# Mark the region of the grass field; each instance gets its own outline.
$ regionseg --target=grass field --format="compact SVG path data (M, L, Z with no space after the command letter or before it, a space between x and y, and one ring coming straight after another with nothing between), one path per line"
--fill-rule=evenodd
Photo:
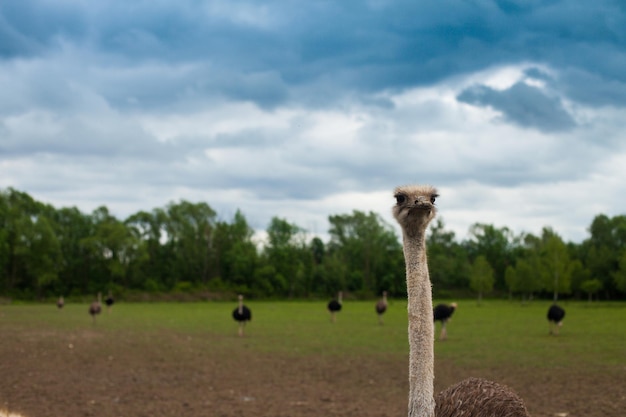
M331 366L357 358L365 363L389 363L396 367L395 374L403 374L396 369L406 369L408 352L406 300L391 300L382 326L378 324L373 302L346 301L335 323L331 323L324 302L273 302L245 301L252 310L253 318L243 338L237 337L237 325L230 316L237 302L169 303L117 303L109 314L104 310L93 325L85 304L68 304L60 311L53 305L24 304L0 306L0 352L3 356L0 372L9 376L13 371L5 358L20 352L37 351L32 357L53 356L58 342L75 350L95 340L119 340L120 351L115 351L115 346L108 347L111 356L122 357L127 355L130 363L143 356L157 359L162 363L176 362L191 369L199 353L207 352L217 358L229 356L278 358L281 366L315 360ZM533 395L533 386L508 374L517 373L548 383L552 376L574 371L573 378L594 380L610 374L615 381L626 376L626 303L601 303L569 302L559 303L568 311L559 336L549 336L546 315L550 302L538 301L523 306L518 303L502 301L484 301L479 307L473 299L461 301L448 327L448 341L435 341L436 369L445 369L460 375L476 373L502 375L529 396ZM10 386L0 386L0 410L3 398L10 397L12 405L16 402ZM626 404L626 389L617 387L617 404ZM543 400L536 402L534 415L553 415L535 410L545 406ZM394 395L404 396L406 387L401 385ZM454 381L455 376L437 376L438 380ZM160 349L158 355L148 352L154 348L155 340ZM227 410L218 415L233 415L240 411L235 408L232 414ZM16 348L7 347L6 340L14 341ZM30 368L25 357L19 366ZM263 366L274 367L268 358ZM353 415L347 413L331 412L331 415ZM310 415L290 412L283 415ZM185 345L186 351L180 349L176 344ZM137 350L135 357L128 350ZM402 384L406 375L399 375ZM569 413L570 417L583 414ZM612 415L605 410L602 415ZM583 415L595 415L587 411ZM261 373L271 372L264 368ZM274 389L287 390L281 386Z
M478 306L474 300L461 301L448 327L448 342L436 342L436 356L465 366L495 366L508 363L537 367L566 366L573 363L589 367L626 365L626 303L592 303L582 302L560 303L566 308L567 314L558 337L549 337L545 314L550 304L542 301L524 305L501 301L487 301ZM246 329L247 340L251 349L297 355L320 353L328 355L361 354L379 354L404 355L408 353L406 301L392 301L384 317L384 325L378 325L372 302L346 302L335 323L331 325L323 302L245 302L253 310L253 319ZM230 336L236 333L236 325L230 315L236 303L208 302L204 303L143 303L131 304L117 303L109 315L104 310L93 327L86 305L68 305L61 311L50 305L32 305L4 306L0 308L3 330L12 329L19 338L20 331L91 328L107 333L130 331L147 334L153 331L169 330L194 335L208 334L223 341L226 347L230 342Z

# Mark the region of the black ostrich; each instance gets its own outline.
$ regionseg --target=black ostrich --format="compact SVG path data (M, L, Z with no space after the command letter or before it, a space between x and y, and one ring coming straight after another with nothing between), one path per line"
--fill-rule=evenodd
M97 300L91 303L91 304L88 311L91 316L92 316L93 322L95 325L96 317L97 315L101 313L101 293L98 293Z
M342 292L340 291L337 298L332 300L328 303L327 308L331 314L331 322L335 322L336 318L335 316L337 312L341 311L342 307Z
M447 338L446 324L453 314L457 307L457 303L452 303L449 305L443 304L439 304L434 307L433 312L434 320L435 322L440 321L442 325L440 335L440 340L446 340Z
M63 296L60 296L58 300L56 306L57 304L58 309L62 309L64 306L64 300Z
M112 295L110 290L106 299L105 298L105 303L107 307L107 313L110 313L111 308L113 305L115 301Z
M387 292L383 290L382 295L382 299L377 302L375 306L375 309L378 316L379 324L383 324L383 321L382 316L386 311L388 306L387 299Z
M244 327L247 322L250 321L252 317L251 310L243 304L243 295L238 295L238 308L234 309L232 315L235 320L239 323L239 327L238 332L239 336L243 336L244 331Z
M565 310L556 304L552 304L549 309L547 313L547 318L549 322L549 334L558 335L558 328L562 325L562 321L565 316Z

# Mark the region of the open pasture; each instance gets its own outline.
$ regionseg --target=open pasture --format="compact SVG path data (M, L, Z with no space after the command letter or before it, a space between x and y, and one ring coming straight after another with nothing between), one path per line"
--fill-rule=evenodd
M0 407L27 417L52 416L362 416L406 416L408 385L408 351L406 301L391 300L382 326L377 321L373 302L346 301L334 324L323 302L245 302L252 310L252 322L246 327L244 337L237 337L237 325L230 315L237 302L116 304L109 314L105 308L93 325L85 304L68 304L60 311L53 305L2 305L0 311ZM532 416L626 416L626 303L559 303L568 311L559 336L549 336L545 314L550 303L542 301L523 306L516 302L486 301L479 307L474 300L463 300L448 325L448 341L435 341L437 391L468 376L478 376L497 380L514 388L525 400Z

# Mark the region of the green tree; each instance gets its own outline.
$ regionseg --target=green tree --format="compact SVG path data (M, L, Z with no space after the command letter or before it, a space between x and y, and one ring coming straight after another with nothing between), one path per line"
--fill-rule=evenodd
M167 239L165 243L171 253L173 260L171 264L173 281L168 284L173 287L178 281L186 281L192 284L207 284L210 277L216 273L210 269L215 267L212 244L216 213L208 204L203 202L191 203L183 200L178 203L171 203L166 207L165 227Z
M537 255L532 255L527 259L518 259L516 265L516 274L518 289L522 294L522 302L526 299L531 300L533 299L535 293L543 289L543 282L541 268L541 263Z
M93 264L90 279L90 292L97 292L117 286L129 287L133 279L134 266L147 260L147 254L145 246L137 236L133 235L132 230L123 223L110 214L104 205L93 211L92 218L94 222L94 234L81 240L81 243L88 252Z
M273 217L267 230L268 242L265 251L269 261L275 268L280 278L276 283L284 283L285 287L274 289L281 294L290 297L297 295L301 295L307 292L305 276L302 270L304 260L309 258L309 252L306 246L306 237L304 229L283 219Z
M46 288L52 288L58 279L59 273L62 267L62 254L59 242L48 219L44 216L39 216L33 223L26 238L20 246L20 251L24 251L25 262L26 270L32 278L34 282L34 286L38 297L43 295L42 290Z
M356 210L350 215L339 215L329 216L329 222L331 226L329 230L330 240L329 245L330 251L344 263L348 268L346 276L353 290L361 289L371 293L380 293L383 289L383 282L396 281L399 271L396 255L401 251L401 247L392 227L378 215L372 212L367 214ZM354 288L359 285L363 288Z
M599 291L601 290L603 285L601 281L597 279L590 279L592 280L588 280L581 283L581 289L588 294L588 301L591 302L593 294L595 294Z
M167 216L163 209L155 209L151 212L140 211L128 217L124 223L134 238L143 248L142 255L133 266L133 273L132 280L130 285L134 288L152 291L158 291L168 287L165 283L175 281L170 276L172 269L173 254L168 250L169 246L161 244L166 240L167 235L166 230Z
M599 279L603 285L603 290L607 298L613 297L617 296L617 291L623 292L616 287L616 283L613 277L619 266L619 260L626 245L626 215L621 215L611 218L603 214L595 217L592 222L589 228L590 238L583 242L580 249L581 257L586 268L590 270L593 279Z
M429 233L427 237L427 242L428 260L431 280L433 284L433 296L438 297L447 298L452 296L451 292L456 289L463 289L467 287L467 280L469 265L466 252L463 246L456 242L454 231L445 231L443 219L439 218L429 229Z
M47 208L25 193L9 188L7 192L2 195L2 203L1 208L3 232L0 239L0 255L4 263L0 277L4 288L9 293L21 292L27 296L32 296L34 291L38 291L37 284L38 279L32 274L42 275L41 266L30 265L33 261L37 262L37 257L45 257L49 254L35 252L44 249L41 244L37 247L33 247L42 238L40 233L44 233L43 243L52 242L47 232L51 224L47 219L37 226L37 222ZM39 277L44 281L49 280L55 273L44 278ZM50 254L51 257L56 258L57 254Z
M8 193L0 190L0 291L8 289L8 269L11 247L10 249L9 235L10 225L9 210Z
M89 263L88 254L80 242L94 234L94 227L91 216L82 213L75 207L70 208L62 208L51 213L50 217L54 219L53 226L60 246L62 266L59 272L59 278L56 283L55 290L55 295L66 295L75 293L82 294L88 291L89 275L88 267Z
M548 273L546 274L547 280L543 283L546 289L553 292L553 300L557 302L559 292L566 293L571 293L572 262L567 247L558 235L550 229L544 227L542 239L543 242L541 254L542 260Z
M618 262L618 266L617 270L612 273L612 275L616 288L623 293L626 293L626 249L621 255Z
M582 288L582 284L583 282L591 280L591 273L589 269L585 268L581 260L579 259L572 258L571 267L571 284L573 292L579 293L581 291L586 293Z
M520 287L519 283L519 279L516 272L516 268L510 265L505 269L505 282L509 291L509 298L511 299L514 293L518 292Z
M215 268L216 276L211 278L218 278L230 287L237 288L239 292L248 293L251 288L255 286L264 294L270 291L255 280L255 271L258 266L259 258L256 245L253 240L254 231L250 226L242 212L237 210L231 223L221 221L216 223L212 244L216 267Z
M494 271L484 255L479 255L470 268L470 288L478 294L478 303L480 304L484 294L493 290L494 282Z
M504 276L506 267L515 263L515 259L514 254L515 250L514 243L515 242L514 235L508 227L497 228L492 225L477 223L470 227L470 238L464 244L470 260L475 260L477 256L484 256L494 270L494 285L496 289L505 290L506 286Z

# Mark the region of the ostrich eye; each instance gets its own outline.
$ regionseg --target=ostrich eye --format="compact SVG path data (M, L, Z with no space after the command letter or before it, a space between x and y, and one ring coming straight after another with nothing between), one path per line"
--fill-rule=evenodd
M431 195L430 200L431 203L434 204L435 204L436 198L439 196L435 194L436 195Z
M406 196L402 194L396 194L395 197L398 205L399 204L403 204L406 200Z

